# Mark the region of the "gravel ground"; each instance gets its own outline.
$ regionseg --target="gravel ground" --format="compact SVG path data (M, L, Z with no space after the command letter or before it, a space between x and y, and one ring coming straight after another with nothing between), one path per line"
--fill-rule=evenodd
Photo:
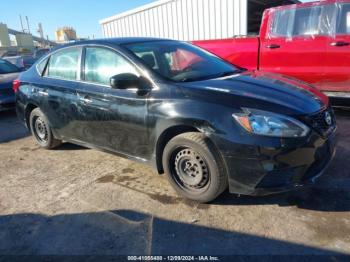
M150 168L113 155L69 144L65 144L54 150L48 151L39 149L24 128L17 120L13 112L0 112L0 255L112 255L149 254L178 255L183 254L234 255L327 255L350 254L350 113L341 111L337 113L339 140L336 157L326 173L315 187L294 192L265 197L239 197L226 192L212 204L199 204L180 199L168 184L164 176L159 176Z

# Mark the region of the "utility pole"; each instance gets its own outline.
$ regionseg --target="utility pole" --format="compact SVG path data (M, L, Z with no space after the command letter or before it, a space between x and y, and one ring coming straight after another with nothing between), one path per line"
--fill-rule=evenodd
M22 32L24 32L23 23L21 14L20 16L19 14L21 27Z
M43 32L42 24L41 21L38 25L38 29L37 32L39 33L40 37L42 40L42 45L45 45L44 33Z
M25 16L27 24L28 32L30 35L29 21L27 16Z

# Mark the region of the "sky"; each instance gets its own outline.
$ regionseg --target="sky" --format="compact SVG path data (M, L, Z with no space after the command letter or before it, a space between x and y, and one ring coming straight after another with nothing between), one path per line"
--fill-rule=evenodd
M20 14L26 29L25 15L28 17L30 30L34 35L38 35L37 31L39 22L41 22L43 27L44 35L48 35L50 39L54 40L55 36L55 32L58 27L69 26L75 28L79 37L102 38L102 31L99 24L99 20L140 6L155 1L153 0L1 0L0 22L7 24L9 28L21 31ZM305 2L311 0L303 0Z
M44 35L48 35L50 39L54 39L56 28L64 26L71 26L75 28L79 37L89 37L102 38L102 31L99 24L99 20L116 14L155 1L153 0L1 0L0 15L0 22L7 24L8 28L21 31L20 14L22 17L23 22L26 26L25 17L28 16L30 31L35 35L40 35L36 32L40 21L43 27Z

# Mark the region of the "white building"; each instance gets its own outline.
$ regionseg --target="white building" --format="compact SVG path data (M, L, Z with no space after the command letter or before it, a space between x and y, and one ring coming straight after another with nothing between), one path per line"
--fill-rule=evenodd
M130 37L135 36L168 38L172 39L189 41L194 40L229 38L238 35L254 34L258 33L263 10L269 7L300 2L296 0L195 0L159 0L144 6L118 14L100 21L104 37Z

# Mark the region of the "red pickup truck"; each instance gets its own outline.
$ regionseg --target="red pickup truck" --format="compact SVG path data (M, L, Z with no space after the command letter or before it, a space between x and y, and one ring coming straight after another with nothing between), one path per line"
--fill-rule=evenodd
M223 58L231 63L250 70L260 70L278 73L291 76L307 82L334 98L350 98L350 0L326 0L317 2L289 5L265 10L262 20L259 37L247 37L218 40L194 41L193 43Z

